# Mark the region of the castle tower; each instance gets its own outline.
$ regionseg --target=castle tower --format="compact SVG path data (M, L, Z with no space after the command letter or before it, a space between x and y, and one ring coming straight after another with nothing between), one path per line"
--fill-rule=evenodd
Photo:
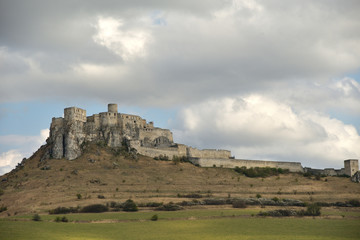
M118 108L117 104L111 103L109 104L108 105L108 112L117 113L118 112Z
M64 117L65 121L75 121L86 122L86 110L80 108L74 107L64 108Z
M358 171L359 171L359 167L358 160L356 159L347 159L349 160L345 160L344 163L345 170L345 174L351 177Z

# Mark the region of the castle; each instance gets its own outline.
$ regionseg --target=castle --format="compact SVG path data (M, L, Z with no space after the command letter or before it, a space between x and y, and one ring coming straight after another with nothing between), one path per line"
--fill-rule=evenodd
M295 162L269 161L236 159L231 156L231 152L227 150L207 149L201 150L173 142L173 136L171 130L154 127L153 122L148 122L144 119L138 116L128 114L118 113L118 109L117 104L108 104L108 111L90 116L86 116L86 110L75 107L64 108L64 117L53 118L50 127L50 135L46 142L50 145L49 157L57 159L65 158L71 160L78 158L82 153L82 144L86 142L102 142L111 147L120 147L125 142L129 148L136 149L137 153L151 157L167 156L170 160L174 157L185 157L190 160L193 164L203 167L222 167L226 168L245 167L265 167L289 169L290 172L308 172L317 174L332 175L344 175L354 176L359 171L358 160L354 159L345 160L345 164L344 168L338 170L332 169L319 169L303 168L300 162Z

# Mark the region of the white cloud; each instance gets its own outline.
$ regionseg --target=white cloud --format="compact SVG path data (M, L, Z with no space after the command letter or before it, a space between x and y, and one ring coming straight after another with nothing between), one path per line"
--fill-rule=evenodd
M24 157L23 153L22 155L18 150L11 150L0 154L0 175L4 174L12 170Z
M193 105L184 109L180 115L182 124L174 132L176 141L185 143L202 148L226 148L232 151L237 158L278 160L283 161L301 161L305 166L318 167L342 167L344 158L360 158L360 136L354 127L317 112L307 111L296 112L287 104L259 95L250 95L245 97L216 99Z
M38 136L28 136L14 135L0 136L0 145L5 146L10 146L14 148L4 152L0 153L0 174L6 173L13 169L23 158L27 158L31 156L41 145L45 143L45 141L49 135L49 129L43 129Z
M127 29L124 27L125 23L122 19L118 19L111 17L99 17L98 21L96 25L97 33L93 36L93 40L97 43L107 48L112 51L126 61L139 57L144 57L146 54L146 45L150 39L150 35L148 31L139 28L131 29Z

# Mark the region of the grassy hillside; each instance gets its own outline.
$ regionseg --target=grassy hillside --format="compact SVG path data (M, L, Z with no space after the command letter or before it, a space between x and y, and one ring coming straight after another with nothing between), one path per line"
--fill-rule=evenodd
M209 197L254 197L258 194L267 198L284 198L297 199L308 202L315 201L330 202L345 201L351 199L359 199L360 193L360 184L352 183L349 178L328 177L318 180L293 173L263 178L249 178L237 173L233 169L211 168L201 168L188 163L177 163L170 161L161 161L143 156L134 159L114 152L111 148L91 144L85 147L85 153L79 158L73 161L52 159L40 161L47 146L41 147L32 157L26 160L24 166L1 177L0 187L4 193L0 197L0 206L7 206L7 211L1 212L0 216L37 212L42 213L59 206L70 207L83 206L95 203L106 203L112 201L120 202L130 198L139 203L154 202L179 202L185 200L177 196L192 193L196 193Z

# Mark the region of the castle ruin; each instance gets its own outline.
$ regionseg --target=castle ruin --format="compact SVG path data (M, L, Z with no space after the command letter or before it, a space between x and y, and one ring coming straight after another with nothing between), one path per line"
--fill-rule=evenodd
M75 107L64 108L64 117L53 118L50 127L50 135L46 142L50 145L49 157L57 159L65 158L71 160L78 158L82 153L81 147L83 143L90 142L102 142L110 147L120 147L125 142L129 148L136 149L137 153L151 157L165 156L171 159L174 157L187 157L192 163L201 167L222 167L226 168L245 167L266 167L287 169L291 172L307 172L332 176L343 175L353 176L358 173L359 168L357 159L344 160L344 168L338 170L332 169L319 169L303 168L300 162L267 161L255 160L235 159L229 150L206 149L201 150L181 144L174 143L172 133L169 129L155 128L153 122L148 122L144 119L136 115L126 114L118 112L117 104L108 104L108 111L90 116L86 116L86 110Z

